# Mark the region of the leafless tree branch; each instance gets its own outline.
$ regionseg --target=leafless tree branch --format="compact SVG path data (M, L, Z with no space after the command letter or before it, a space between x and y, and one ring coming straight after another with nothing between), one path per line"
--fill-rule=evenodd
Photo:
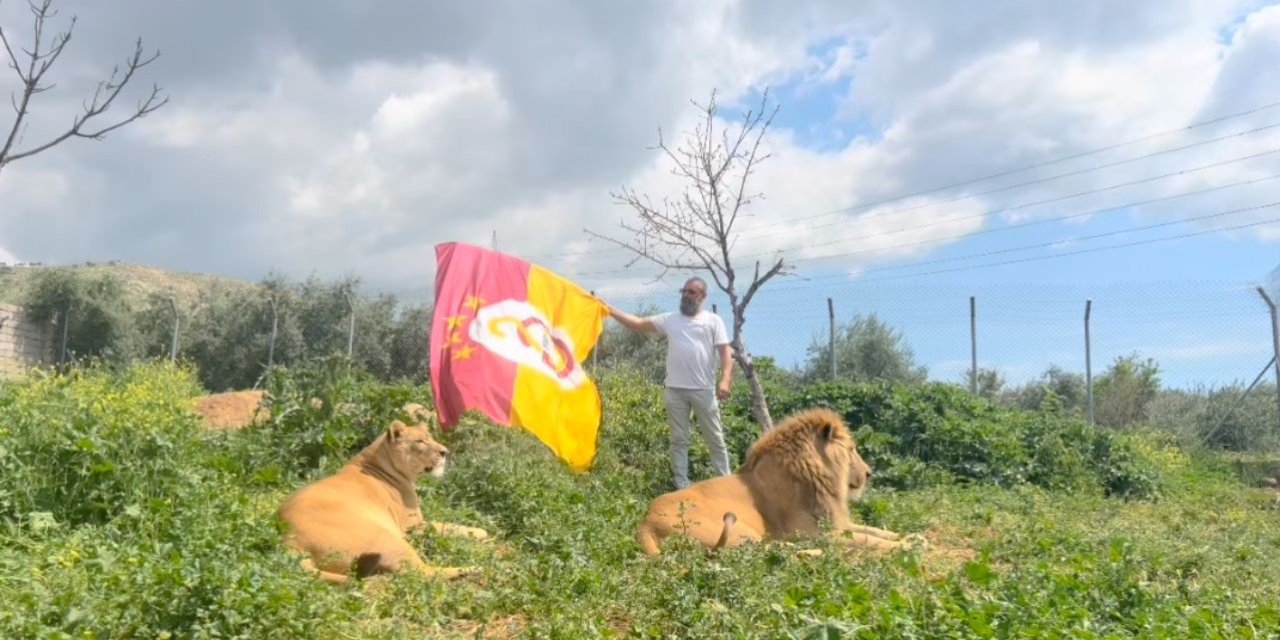
M0 26L0 39L8 58L8 65L19 76L20 88L10 99L16 115L0 148L0 171L11 162L35 155L73 138L101 140L109 133L148 115L166 105L169 99L158 84L126 115L118 120L95 127L101 116L110 110L123 90L134 78L136 73L160 57L159 51L147 56L140 37L136 42L134 52L125 60L123 69L117 65L106 80L99 82L91 98L82 103L83 111L74 118L69 128L45 142L21 151L16 150L27 124L33 97L50 89L55 85L45 82L45 77L71 41L77 18L72 17L68 28L45 44L45 24L58 13L52 9L52 0L28 0L33 22L32 47L15 49L5 30Z
M640 260L661 267L663 274L673 271L705 272L728 297L734 318L732 341L736 357L753 392L753 412L764 429L772 425L763 393L741 336L747 307L761 287L774 277L790 273L790 265L780 256L763 274L757 261L753 278L743 290L733 263L738 218L759 195L746 190L759 164L771 156L762 150L762 143L779 109L775 105L771 110L768 90L762 94L759 109L747 109L735 127L720 122L715 91L704 105L692 100L700 116L692 131L687 132L678 145L671 145L660 128L656 147L671 164L671 174L685 182L685 189L673 199L664 199L660 206L629 188L611 194L617 204L627 206L639 219L638 224L619 223L622 230L631 234L631 240L622 240L587 230L589 234L629 251L634 256L628 267Z

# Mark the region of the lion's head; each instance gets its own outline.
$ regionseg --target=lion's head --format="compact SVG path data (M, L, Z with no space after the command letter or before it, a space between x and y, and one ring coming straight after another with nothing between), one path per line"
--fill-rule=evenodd
M832 410L817 407L790 416L761 437L748 452L740 473L770 476L762 479L765 485L784 481L802 486L814 493L819 504L836 498L841 502L859 500L871 482L872 470L859 453L854 440L842 418Z
M859 500L869 486L873 472L870 467L860 455L854 441L850 437L849 444L848 484L849 490L848 501L854 501Z
M384 438L378 453L381 461L407 477L414 478L421 474L425 473L437 478L442 477L446 469L449 451L446 447L434 440L425 424L409 426L397 420L392 422Z

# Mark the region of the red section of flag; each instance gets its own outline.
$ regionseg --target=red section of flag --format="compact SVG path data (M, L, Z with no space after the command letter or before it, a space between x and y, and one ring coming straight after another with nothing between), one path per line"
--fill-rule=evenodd
M471 323L480 307L504 300L526 301L530 264L514 257L462 243L446 243L436 246L437 262L436 291L430 342L430 363L432 386L441 427L447 430L456 424L461 413L469 408L479 410L497 424L510 424L512 402L518 365L487 350L472 339Z

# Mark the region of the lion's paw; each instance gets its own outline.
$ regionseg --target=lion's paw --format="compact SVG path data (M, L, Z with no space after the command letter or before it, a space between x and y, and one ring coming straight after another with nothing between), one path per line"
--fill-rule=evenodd
M902 548L909 549L916 549L923 551L929 548L928 540L922 534L912 533L902 537L900 541Z

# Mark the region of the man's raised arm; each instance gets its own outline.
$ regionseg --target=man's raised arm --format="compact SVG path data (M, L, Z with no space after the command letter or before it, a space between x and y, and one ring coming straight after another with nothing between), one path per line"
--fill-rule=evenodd
M631 330L643 333L654 333L658 330L655 324L651 319L636 316L617 309L609 305L609 312L611 316L621 324Z

